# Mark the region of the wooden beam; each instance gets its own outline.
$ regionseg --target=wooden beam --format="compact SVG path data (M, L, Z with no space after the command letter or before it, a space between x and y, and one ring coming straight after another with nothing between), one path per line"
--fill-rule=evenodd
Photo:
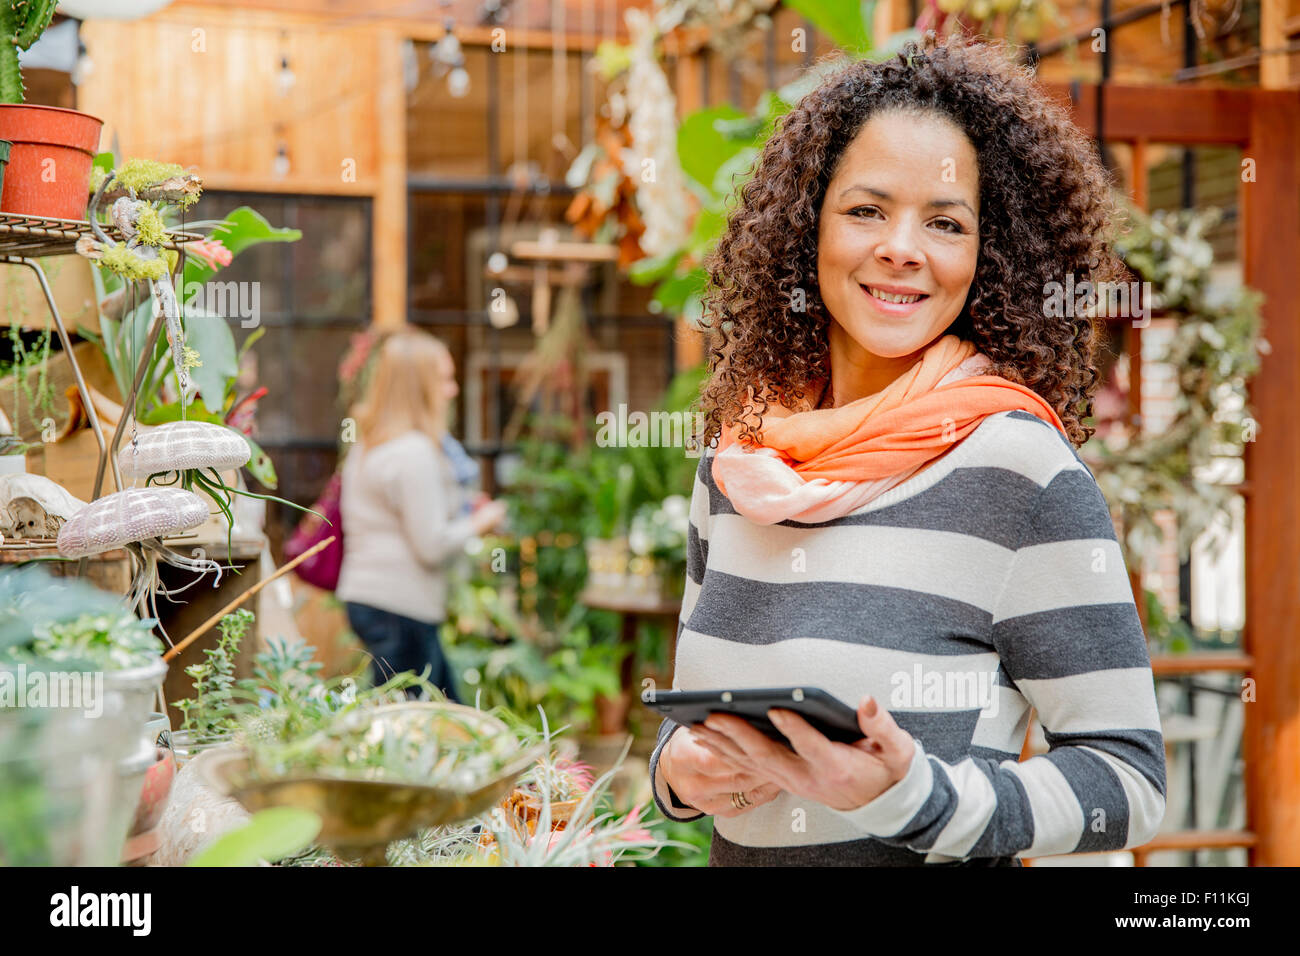
M292 174L287 178L277 178L270 174L245 174L227 171L220 171L215 174L203 176L204 191L225 190L243 192L264 192L282 195L287 192L312 195L371 196L376 189L372 177L366 176L363 181L358 170L358 182L341 181L339 177L324 177Z
M1201 849L1210 849L1251 848L1257 845L1258 839L1257 835L1249 831L1217 830L1186 830L1161 834L1146 844L1131 850L1134 857L1134 865L1138 867L1147 866L1147 856L1153 852L1170 851L1189 851Z
M1257 91L1251 91L1249 158L1255 161L1255 181L1240 185L1244 283L1264 294L1264 334L1271 347L1259 374L1248 386L1258 427L1256 440L1246 443L1245 472L1254 490L1246 511L1244 651L1254 657L1255 699L1245 703L1244 749L1248 828L1260 837L1251 862L1258 866L1300 866L1300 595L1296 586L1300 578L1300 505L1293 486L1300 471L1300 446L1294 420L1294 386L1300 375L1300 302L1293 293L1296 265L1300 257L1300 175L1294 158L1300 154L1300 92Z
M433 42L446 34L440 17L447 11L453 16L455 34L465 46L490 46L495 37L493 26L478 24L480 8L461 3L464 8L420 14L407 5L406 13L388 12L362 0L352 3L332 2L328 11L321 11L321 0L178 0L154 17L208 18L217 23L237 22L246 27L255 26L271 30L311 27L330 30L388 29L412 39ZM579 30L565 33L564 47L569 50L595 50L599 44L611 40L626 44L628 35L623 13L629 6L642 5L639 0L616 0L616 16L612 18L612 29L590 33ZM521 17L515 15L502 24L508 48L520 47L550 51L555 43L552 31L542 26L520 25ZM580 10L572 4L565 23L582 24ZM401 8L388 5L393 11Z
M676 88L678 120L708 105L704 100L705 63L702 57L695 53L683 54L679 48L681 38L670 36L665 39L666 51L671 55L677 54L676 59ZM705 360L705 345L703 333L691 328L681 317L673 320L674 354L675 371L681 371L696 366Z
M872 35L877 44L881 44L893 33L908 29L914 25L911 20L908 0L879 0L875 7L872 22Z
M1288 39L1287 0L1262 0L1260 10L1259 47L1261 51L1280 51L1286 46ZM1261 53L1259 68L1260 86L1264 88L1280 89L1288 86L1290 82L1289 69L1289 57L1283 52Z
M1107 140L1131 141L1140 137L1152 142L1175 142L1180 144L1245 143L1250 135L1251 91L1246 89L1211 88L1147 87L1108 84L1104 96L1104 124ZM1079 87L1080 100L1073 108L1074 122L1081 130L1096 135L1096 86L1088 83ZM1071 104L1070 85L1058 83L1043 83L1045 91L1068 109Z
M405 324L407 285L406 99L402 73L402 35L394 29L376 30L373 41L377 48L374 106L378 154L372 235L373 277L372 281L373 321L376 326L390 329Z
M1246 673L1254 668L1254 658L1249 655L1236 653L1220 653L1209 652L1201 653L1162 655L1154 655L1151 659L1152 674L1157 677L1178 676L1213 672Z

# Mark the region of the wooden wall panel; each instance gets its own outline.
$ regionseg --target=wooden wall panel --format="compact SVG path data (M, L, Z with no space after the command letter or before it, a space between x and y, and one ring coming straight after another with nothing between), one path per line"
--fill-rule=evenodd
M197 168L207 188L284 193L373 196L374 321L388 326L406 321L406 117L401 34L384 27L340 25L270 13L178 5L139 22L93 21L83 25L83 36L95 68L94 81L80 88L77 107L106 121L100 148L116 147L120 159L141 156ZM283 93L279 81L284 56L296 81ZM274 164L282 143L289 161L288 174L278 175Z
M169 8L158 15L137 22L87 21L81 30L95 69L94 80L78 90L78 108L104 118L103 148L118 142L120 156L143 156L197 166L208 187L349 194L373 191L378 177L377 102L403 92L400 75L385 88L374 81L380 65L372 30L291 23L263 14ZM291 172L283 180L273 174L273 164L281 141L287 146ZM283 54L297 80L287 95L280 95L278 81ZM355 182L344 178L344 160L355 161Z

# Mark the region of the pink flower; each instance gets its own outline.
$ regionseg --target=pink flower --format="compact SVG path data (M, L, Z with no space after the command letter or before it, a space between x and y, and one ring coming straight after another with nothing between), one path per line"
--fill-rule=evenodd
M572 782L576 791L582 793L588 792L594 781L594 774L590 765L584 762L562 758L555 761L556 769L566 774Z
M341 360L338 372L340 380L345 383L350 383L363 368L368 360L372 348L378 336L372 329L359 333L353 333L350 337L350 343L348 351Z
M220 239L204 239L185 244L184 248L187 255L192 255L204 262L207 267L214 270L220 267L229 266L234 256L223 244Z
M650 831L642 827L625 831L620 835L620 839L630 842L645 842L651 839ZM626 824L634 825L639 822L643 804L636 804L625 819Z

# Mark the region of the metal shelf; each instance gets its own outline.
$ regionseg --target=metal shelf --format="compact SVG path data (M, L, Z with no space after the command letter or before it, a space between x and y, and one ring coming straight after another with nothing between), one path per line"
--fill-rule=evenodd
M89 220L73 220L38 217L0 212L0 257L43 258L43 257L76 254L75 243L84 236L95 237ZM201 234L170 229L171 240L163 245L165 249L179 250L181 244L203 239ZM116 241L126 241L117 227L101 226L105 234Z
M117 490L124 487L114 456L126 419L124 415L110 445L105 437L73 349L73 344L58 308L46 275L39 260L51 256L75 255L78 240L86 236L97 238L89 219L74 220L0 212L0 264L11 264L29 267L36 275L75 380L89 424L99 449L99 460L91 501L100 499L106 470L111 473ZM169 240L162 247L180 252L179 268L183 276L185 254L183 245L204 238L202 234L168 229ZM147 357L151 355L162 325L162 318L159 314L154 317L135 378L137 388ZM48 542L34 542L35 547L10 541L0 546L0 552L7 556L39 554L42 546L49 547ZM112 240L121 242L125 239L119 229L96 224ZM77 576L85 577L89 558L80 558ZM126 400L129 408L134 398L134 387Z

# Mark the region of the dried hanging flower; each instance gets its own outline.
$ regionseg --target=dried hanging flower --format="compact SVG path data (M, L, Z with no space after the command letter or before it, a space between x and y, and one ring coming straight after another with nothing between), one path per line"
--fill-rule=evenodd
M631 64L625 90L630 110L628 125L637 161L631 171L637 186L637 203L646 226L639 243L647 256L656 257L675 250L686 232L690 211L685 180L677 155L676 100L655 54L655 44L659 34L657 26L647 13L637 8L629 8L624 15L631 37Z

